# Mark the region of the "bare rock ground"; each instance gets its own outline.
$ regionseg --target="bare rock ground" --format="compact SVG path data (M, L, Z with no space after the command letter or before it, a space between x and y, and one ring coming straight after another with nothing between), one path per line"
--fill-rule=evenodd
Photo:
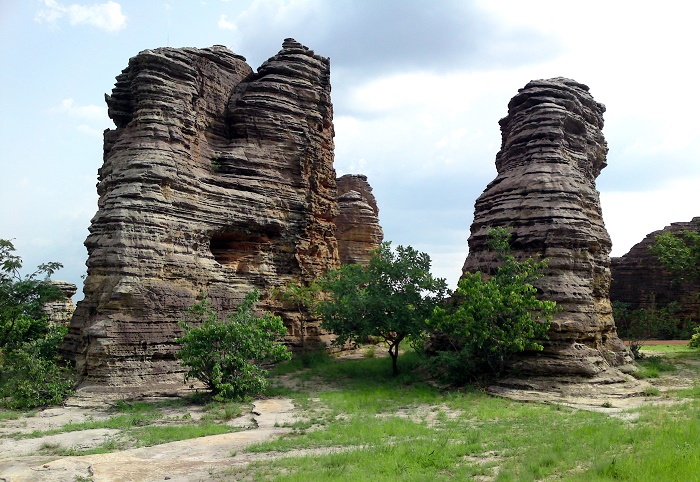
M245 446L277 437L291 430L283 426L294 420L294 407L290 399L267 399L255 401L253 410L254 428L238 432L204 437L97 455L73 456L59 458L33 455L45 444L58 443L85 448L98 445L113 433L106 429L71 432L34 439L13 440L6 438L0 439L0 450L3 454L0 460L0 481L7 482L35 481L72 482L79 480L110 481L153 481L158 480L185 481L212 480L212 468L220 470L232 465L239 465L255 458L253 454L231 455ZM33 428L45 430L57 424L49 417L34 417L26 419L27 427L18 427L27 431L31 419ZM56 417L71 421L78 418L73 407L51 409ZM99 416L99 410L82 409L81 417ZM9 427L3 430L13 430Z

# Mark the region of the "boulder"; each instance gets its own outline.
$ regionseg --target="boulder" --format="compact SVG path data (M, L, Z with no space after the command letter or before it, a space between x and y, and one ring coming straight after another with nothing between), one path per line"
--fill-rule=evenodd
M617 335L609 297L611 241L604 224L595 180L606 165L607 145L602 133L604 106L593 99L587 86L566 78L530 81L509 103L507 116L501 120L502 146L496 157L497 176L476 201L474 218L469 239L469 253L463 268L464 272L492 272L498 264L495 253L487 249L489 228L505 227L512 232L512 250L516 259L543 258L548 260L547 272L536 284L540 298L557 302L560 311L554 317L542 352L523 354L511 368L529 376L594 377L607 383L629 379L618 368L628 371L633 369L631 355Z

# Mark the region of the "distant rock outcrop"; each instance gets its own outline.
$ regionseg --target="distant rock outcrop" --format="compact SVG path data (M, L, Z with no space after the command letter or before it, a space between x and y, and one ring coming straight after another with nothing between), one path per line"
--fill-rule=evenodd
M497 265L494 253L487 250L487 233L490 228L505 227L512 231L512 249L516 258L540 257L549 259L546 275L536 283L541 298L554 301L561 310L554 317L543 352L522 356L513 367L526 374L583 377L594 377L603 382L623 381L627 377L613 367L630 368L631 356L616 333L609 296L610 277L609 260L611 242L604 225L595 180L606 164L607 145L602 133L604 106L593 99L587 86L565 78L530 81L508 104L508 116L501 120L502 146L496 158L497 175L476 202L474 219L469 240L469 253L462 271L489 271Z
M43 303L41 307L42 310L50 321L56 324L66 326L71 319L75 309L72 297L77 292L77 288L75 284L66 281L56 280L51 280L47 282L54 287L60 289L63 294L62 298Z
M338 193L339 213L335 220L338 229L336 234L338 241L340 260L342 264L367 264L371 256L371 252L379 247L383 240L383 233L378 216L379 210L372 189L364 175L344 175L336 180Z
M79 302L63 347L64 354L75 361L79 374L91 383L145 387L183 379L175 356L183 311L205 292L217 309L229 310L254 288L262 290L261 308L280 312L289 328L289 342L300 339L300 313L285 309L269 296L271 289L289 282L309 282L339 264L335 219L338 214L335 172L333 168L334 135L329 60L288 38L280 51L254 73L242 57L223 47L146 50L133 57L118 78L111 95L106 96L109 116L117 126L104 134L104 165L99 169L98 208L85 243L89 254L84 300ZM306 326L306 343L323 341L324 335L312 319Z
M691 230L700 232L700 217L695 217L689 222L681 222L673 223L661 230L650 233L639 243L632 247L628 253L623 256L611 259L612 281L610 292L611 300L628 303L631 309L643 308L651 309L665 306L672 302L679 302L681 310L677 315L679 319L688 319L696 323L700 322L700 281L688 279L677 283L671 274L661 266L656 256L650 252L649 247L656 242L656 236L663 233L670 232L677 234Z

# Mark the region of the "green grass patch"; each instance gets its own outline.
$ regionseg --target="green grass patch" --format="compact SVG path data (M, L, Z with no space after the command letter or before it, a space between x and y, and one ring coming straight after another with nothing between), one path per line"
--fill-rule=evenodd
M681 397L695 399L666 408L650 407L643 409L638 420L628 421L601 413L581 411L555 405L521 403L492 397L477 389L441 390L429 384L423 377L418 356L407 353L399 357L401 376L392 377L389 359L385 357L343 361L335 360L295 372L287 371L284 376L323 382L317 386L333 386L332 390L315 389L311 382L295 393L295 402L306 418L293 425L293 432L276 440L247 447L252 452L314 450L314 455L274 459L228 470L227 474L235 479L276 480L284 481L327 480L471 480L479 476L498 481L581 480L697 480L697 463L700 410L700 387L678 392ZM646 368L666 372L675 368L664 356L645 361Z
M5 420L16 420L22 417L23 413L21 411L6 409L0 409L0 421Z
M228 425L208 422L204 422L199 424L175 425L168 425L164 426L156 425L142 427L129 431L129 436L134 439L137 446L149 446L212 435L215 435L237 431L237 429Z
M662 372L668 372L677 370L677 368L663 357L657 355L655 356L648 356L638 361L639 369L635 374L636 377L641 379L648 378L658 378Z
M700 352L699 350L691 348L686 344L680 345L662 344L657 345L645 345L641 348L643 352L648 352L662 354L667 354L696 353Z
M71 423L55 429L13 434L9 436L15 439L35 438L62 433L95 429L115 429L121 431L122 437L108 440L96 448L84 450L67 447L46 447L41 451L61 455L81 455L110 452L133 446L148 446L186 439L231 432L238 430L223 423L241 415L245 411L250 410L250 404L235 402L217 402L208 397L201 400L207 402L201 421L195 423L186 408L191 402L188 398L164 400L154 402L136 401L118 401L112 409L116 414L104 420L91 420L80 423ZM172 414L172 409L182 408L182 415L166 416L165 411Z

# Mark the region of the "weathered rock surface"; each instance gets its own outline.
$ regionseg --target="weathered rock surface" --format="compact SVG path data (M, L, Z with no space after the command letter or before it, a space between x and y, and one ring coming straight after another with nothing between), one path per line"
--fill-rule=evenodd
M350 264L357 263L366 265L371 257L371 252L379 247L383 240L383 231L379 223L379 210L372 189L364 175L344 175L336 180L338 195L339 214L335 219L340 260L342 264Z
M85 383L146 386L182 380L182 372L174 356L184 310L206 292L216 309L229 310L254 288L262 290L261 308L280 312L290 330L289 341L299 339L300 315L294 310L286 311L268 296L272 288L290 282L307 282L339 264L334 219L338 213L333 154L333 131L329 60L288 38L280 51L254 73L242 57L223 47L144 50L133 58L118 77L111 95L106 96L109 116L117 126L104 134L104 163L99 171L98 208L85 243L89 257L84 300L78 303L62 352L74 360ZM307 343L324 337L316 323L306 323Z
M607 145L602 133L604 106L593 99L587 86L565 78L530 81L510 102L507 117L501 120L502 146L496 158L497 175L476 202L474 219L469 240L469 253L462 271L487 271L497 264L495 254L486 248L488 228L507 227L512 231L512 247L515 258L539 257L549 259L549 269L537 285L541 298L556 301L561 311L554 317L544 351L521 357L513 367L527 374L581 377L593 377L606 383L624 381L629 378L614 367L630 369L631 355L617 336L609 296L610 277L609 258L611 242L604 225L595 180L606 164Z
M700 293L700 281L687 279L680 282L674 282L674 277L660 265L657 258L649 251L649 247L655 243L657 235L667 232L678 234L689 230L700 231L700 217L695 217L689 222L681 222L673 223L661 230L650 233L639 243L634 246L624 256L611 259L612 281L610 292L611 300L629 303L630 309L663 307L672 302L679 302L681 310L677 315L679 319L689 319L694 322L700 322L700 299L697 294Z
M66 281L56 280L50 280L49 283L53 286L61 290L63 294L63 298L44 303L41 308L51 322L61 325L67 325L71 319L75 309L72 297L77 292L77 288L75 284Z

